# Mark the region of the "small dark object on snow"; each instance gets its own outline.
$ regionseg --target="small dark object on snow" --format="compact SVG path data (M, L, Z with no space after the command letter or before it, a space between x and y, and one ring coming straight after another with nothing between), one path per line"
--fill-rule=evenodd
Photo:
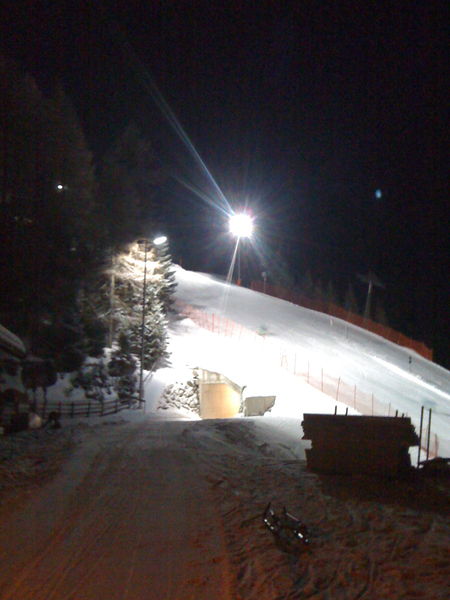
M53 429L57 429L61 428L60 418L61 414L55 411L53 411L49 413L48 418L44 426L45 427L49 427Z
M277 543L281 549L287 552L298 552L304 549L310 543L308 530L305 524L289 513L284 506L280 515L276 514L269 503L264 512L263 517L263 521L267 528L272 532L276 539Z

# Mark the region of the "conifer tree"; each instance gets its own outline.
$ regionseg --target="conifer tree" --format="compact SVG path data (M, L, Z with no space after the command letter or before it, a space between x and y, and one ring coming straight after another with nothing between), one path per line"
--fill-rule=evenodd
M115 249L122 247L146 235L155 216L154 198L161 181L161 169L151 146L149 142L144 138L136 124L131 123L118 138L111 149L104 157L100 168L99 191L105 217L105 221L109 246Z
M344 307L346 310L355 314L359 314L359 309L357 300L354 291L353 286L349 283L345 297L344 303Z
M303 277L302 277L300 285L301 289L301 293L310 298L313 296L314 284L310 271L307 271Z
M87 147L81 126L67 97L59 89L53 98L46 99L37 87L33 79L21 72L17 65L0 58L0 213L3 223L4 244L2 250L4 261L2 265L3 299L15 297L16 303L0 304L4 321L11 324L37 354L42 350L51 355L61 349L49 348L47 341L53 337L58 340L60 334L49 329L70 328L76 320L76 299L81 283L93 260L99 254L93 241L96 237L92 226L95 207L92 157Z
M339 304L339 300L334 287L332 281L329 281L327 287L326 297L328 302L332 304L337 305Z
M175 270L169 250L168 242L167 241L156 247L156 251L157 265L154 273L160 276L160 280L158 284L158 297L165 315L169 312L172 307L174 300L173 296L175 292L176 287Z

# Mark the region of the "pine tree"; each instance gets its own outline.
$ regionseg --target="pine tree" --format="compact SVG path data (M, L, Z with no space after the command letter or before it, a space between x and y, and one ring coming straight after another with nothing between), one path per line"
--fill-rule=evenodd
M177 284L176 283L175 272L167 241L156 247L156 251L157 265L155 269L155 274L161 277L158 287L158 298L161 303L163 312L167 314L172 307L175 298L173 298Z
M314 285L312 277L310 271L307 271L303 277L302 278L300 283L301 293L305 295L307 297L311 299L313 295Z
M153 246L147 246L147 253L142 245L136 243L130 245L116 257L114 268L114 277L113 306L110 305L110 294L111 270L106 270L87 295L84 302L86 314L90 308L97 314L104 327L108 327L110 320L114 319L115 338L120 339L134 356L140 358L143 344L144 358L144 368L150 369L167 356L167 324L159 295L164 279ZM144 271L146 266L145 301L144 307ZM144 335L142 339L142 321L144 315Z
M344 307L346 310L355 314L359 314L359 309L357 300L354 291L353 286L349 283L345 297L344 303Z
M378 323L384 325L389 326L389 324L387 314L384 305L382 301L378 299L376 303L374 320Z
M91 155L87 147L82 128L69 101L60 88L52 99L45 99L32 78L22 73L16 65L0 58L0 213L3 223L4 244L2 248L2 298L16 298L15 303L0 304L4 321L11 324L28 342L33 352L60 353L62 348L49 348L48 339L59 336L57 328L72 327L71 323L76 319L76 299L82 281L99 252L92 217L95 211L94 180Z
M322 286L322 282L318 279L316 281L314 285L313 292L313 298L316 300L321 301L325 301L326 299L326 295L324 291Z
M337 305L339 304L339 300L334 288L332 281L329 281L327 286L327 290L326 295L327 302L332 304Z
M143 350L143 367L148 370L152 370L156 366L160 364L164 364L164 360L168 358L167 344L167 322L164 316L162 305L158 299L157 291L152 287L148 290L144 329L142 332L142 323L133 323L129 330L129 339L131 351L138 356Z
M155 217L155 205L154 198L162 179L162 171L150 144L143 136L135 124L131 123L117 139L111 150L107 152L101 164L99 189L101 201L104 207L105 223L110 247L116 249L124 246L145 235Z

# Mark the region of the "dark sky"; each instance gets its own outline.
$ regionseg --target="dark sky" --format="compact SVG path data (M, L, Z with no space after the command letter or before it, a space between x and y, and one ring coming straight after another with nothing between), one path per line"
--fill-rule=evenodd
M267 258L284 256L286 270L298 282L308 269L325 283L331 279L342 295L350 281L363 302L365 290L357 275L373 270L386 286L376 292L384 301L391 324L437 348L440 361L448 361L448 308L449 294L447 94L448 80L448 3L432 1L346 2L233 1L183 2L82 1L34 2L5 3L0 28L2 50L34 74L43 88L49 88L60 78L79 111L95 154L98 158L129 120L136 120L148 134L171 174L164 191L167 229L171 235L173 256L182 255L187 267L223 273L233 248L221 241L225 223L220 213L179 182L188 182L215 203L218 195L185 145L172 130L154 99L153 82L159 89L228 200L235 207L247 203L255 215ZM247 249L254 274L268 267Z

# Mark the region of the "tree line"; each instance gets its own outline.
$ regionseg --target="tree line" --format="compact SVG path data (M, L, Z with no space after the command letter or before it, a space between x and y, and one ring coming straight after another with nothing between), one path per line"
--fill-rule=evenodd
M135 124L129 124L104 156L96 164L73 103L59 84L51 94L44 94L32 77L7 58L0 56L0 216L2 229L0 322L21 337L32 354L54 359L59 371L72 371L80 367L86 356L100 356L112 330L123 353L137 354L137 340L145 341L145 368L150 368L166 353L165 322L175 284L169 247L147 249L148 271L145 305L145 324L138 320L138 305L142 309L142 272L128 279L121 263L137 252L137 264L144 268L141 252L133 243L158 229L158 194L164 179L163 172L150 143Z

